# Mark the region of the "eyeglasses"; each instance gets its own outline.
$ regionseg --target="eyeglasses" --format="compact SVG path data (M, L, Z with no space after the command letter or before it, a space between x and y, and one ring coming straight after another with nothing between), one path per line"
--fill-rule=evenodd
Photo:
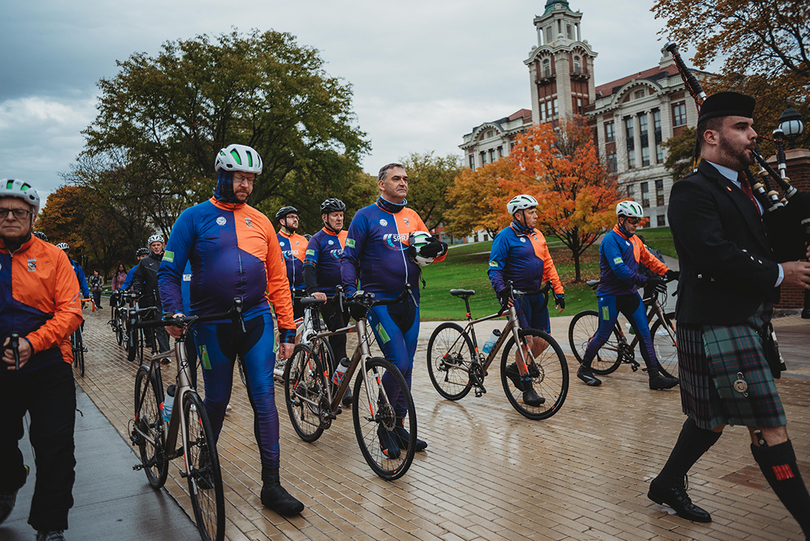
M15 218L21 220L25 219L29 215L33 213L29 210L20 208L13 208L15 209L7 208L0 208L0 219L5 220L8 218L8 214L12 213Z
M233 184L236 185L243 184L241 183L245 182L249 184L253 184L255 181L255 176L245 176L234 174L233 180Z

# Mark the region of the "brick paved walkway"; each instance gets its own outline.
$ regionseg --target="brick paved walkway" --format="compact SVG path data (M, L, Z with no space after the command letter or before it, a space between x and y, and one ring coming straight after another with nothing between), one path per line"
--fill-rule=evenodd
M767 486L749 452L747 430L739 427L730 430L692 470L690 496L713 514L713 524L694 524L671 515L645 497L649 482L665 462L683 420L678 391L649 392L645 375L623 366L598 388L588 388L574 378L574 362L570 361L572 380L568 398L561 412L547 421L530 421L518 415L504 398L496 370L490 370L488 394L478 399L471 394L459 402L446 401L432 388L425 366L425 349L429 332L423 329L414 372L413 393L418 412L419 436L430 443L427 452L418 454L409 472L399 481L387 482L373 475L357 448L350 416L344 413L314 445L300 441L290 426L281 392L277 397L281 425L282 481L288 489L308 506L303 515L289 520L263 508L260 502L260 462L253 435L253 417L244 387L236 377L232 401L219 444L226 490L227 537L231 540L300 539L431 539L456 540L533 539L610 540L673 539L752 540L801 539L800 529ZM120 434L125 435L132 408L135 365L127 361L106 323L109 310L87 314L87 372L80 384ZM810 478L810 382L804 377L783 377L778 383L790 423L789 429L805 479ZM166 489L191 514L184 481L173 463ZM563 319L554 319L554 337L566 342ZM167 370L164 383L174 378Z

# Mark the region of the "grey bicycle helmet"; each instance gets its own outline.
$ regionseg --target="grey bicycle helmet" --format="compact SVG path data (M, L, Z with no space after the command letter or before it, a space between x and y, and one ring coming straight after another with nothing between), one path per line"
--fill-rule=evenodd
M40 198L36 190L29 184L23 181L14 179L2 179L0 182L0 197L13 197L21 199L30 205L34 207L33 217L37 215L40 209Z
M70 248L67 242L61 242L56 245L57 247L58 248L62 250L69 250Z
M149 255L150 251L148 248L142 247L137 249L135 253L136 257Z
M33 235L42 240L46 242L48 242L48 239L44 232L36 231L33 234Z

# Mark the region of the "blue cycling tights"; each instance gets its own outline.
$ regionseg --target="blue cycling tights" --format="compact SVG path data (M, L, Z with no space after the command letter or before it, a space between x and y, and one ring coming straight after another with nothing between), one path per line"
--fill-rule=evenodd
M583 364L589 366L599 350L607 341L614 329L619 313L624 314L631 324L640 341L640 350L648 370L657 369L658 364L651 337L644 305L639 293L628 295L600 295L598 299L599 327L597 332L586 349L583 359Z

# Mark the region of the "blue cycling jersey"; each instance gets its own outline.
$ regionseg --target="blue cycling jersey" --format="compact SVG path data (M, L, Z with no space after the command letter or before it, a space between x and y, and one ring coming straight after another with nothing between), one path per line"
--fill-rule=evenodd
M637 293L637 286L646 284L647 278L641 275L639 271L639 263L643 264L656 274L663 275L669 269L650 253L638 237L634 235L629 237L620 231L618 224L613 229L605 235L599 247L601 276L597 295L631 295Z
M89 298L90 294L85 274L81 266L74 260L70 259L70 262L76 275L77 279L79 283L81 292L84 298Z
M533 229L529 234L518 233L514 227L510 225L499 232L493 241L489 262L488 275L492 285L496 292L500 292L506 285L506 281L511 280L514 288L525 291L535 291L540 289L546 280L552 280L554 293L561 295L565 292L547 247L545 238L537 229Z
M324 228L312 236L307 247L304 263L305 267L309 266L314 267L318 291L330 296L336 292L336 286L341 283L341 265L340 260L348 233L342 230L338 235L331 231Z
M291 290L301 292L305 290L303 271L304 260L308 242L304 236L295 233L289 234L279 231L277 234L278 241L282 251L282 256L286 266L288 282Z

